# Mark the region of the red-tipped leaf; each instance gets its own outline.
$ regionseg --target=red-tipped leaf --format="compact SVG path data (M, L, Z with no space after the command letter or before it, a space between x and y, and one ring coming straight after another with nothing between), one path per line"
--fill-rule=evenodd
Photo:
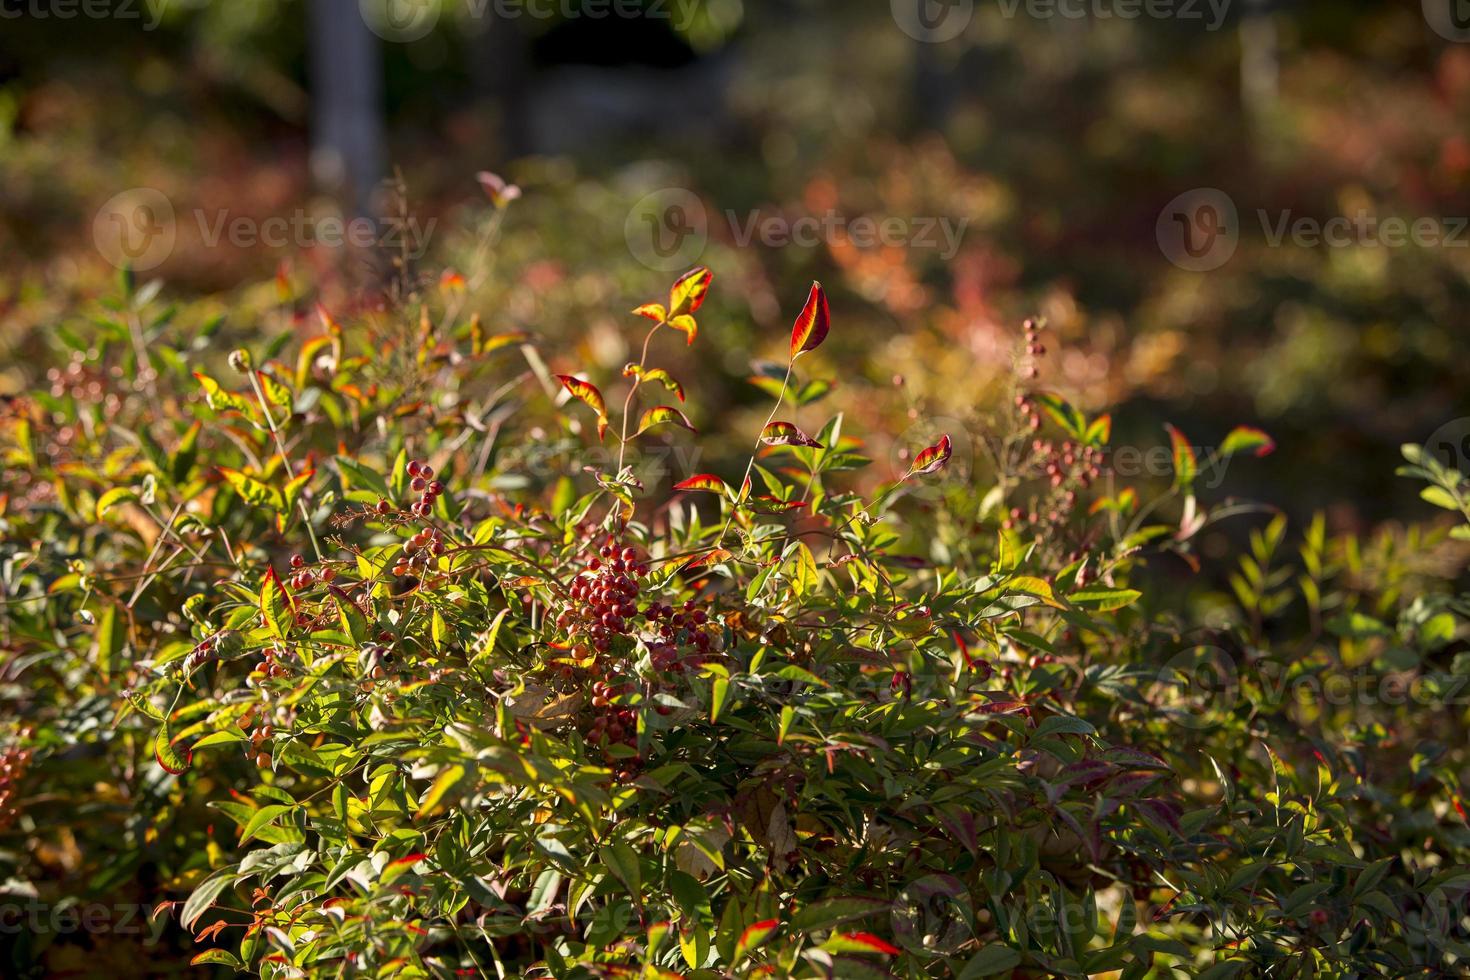
M906 477L917 475L928 475L938 471L947 463L952 454L952 445L949 435L943 434L937 443L921 451L915 459Z
M798 427L792 423L781 421L769 423L763 430L760 439L763 444L775 446L796 446L818 448L822 448L822 444L813 439Z
M815 349L825 340L830 328L830 314L827 299L819 282L813 282L806 304L794 323L791 340L791 354L793 358L801 353Z
M679 278L671 287L668 315L671 319L695 313L704 302L712 280L712 272L706 267L700 266L692 269Z
M673 489L677 491L704 491L725 494L729 492L729 487L722 479L715 475L707 474L697 474L674 485Z
M601 392L595 385L568 375L556 375L558 379L571 394L594 410L597 414L598 436L602 439L608 425L608 418L605 401Z

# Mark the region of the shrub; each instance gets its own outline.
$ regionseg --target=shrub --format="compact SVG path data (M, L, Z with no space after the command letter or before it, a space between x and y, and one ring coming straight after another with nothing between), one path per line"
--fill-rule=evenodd
M1167 587L1207 526L1251 509L1199 500L1193 489L1202 466L1273 448L1266 434L1241 426L1206 457L1170 428L1171 485L1123 487L1107 471L1110 424L1028 384L1026 362L1047 355L1040 325L1026 324L1015 397L976 423L977 465L959 466L950 434L913 448L901 479L875 483L842 415L813 423L824 385L801 370L832 325L827 295L815 283L795 324L783 373L756 379L774 401L743 474L678 473L670 488L627 455L653 439L695 440L680 383L658 364L663 344L719 344L719 324L697 321L712 274L700 267L677 280L666 302L642 305L641 355L618 379L549 373L531 338L464 321L455 278L339 323L329 312L216 360L222 320L192 325L131 280L102 312L56 335L70 353L49 384L6 408L2 568L6 695L18 707L3 767L9 891L46 903L131 895L197 943L195 962L270 976L1037 976L1448 975L1465 964L1464 698L1464 597L1453 592L1466 526L1330 539L1320 518L1292 545L1279 515L1255 529L1224 594L1189 603ZM1411 448L1408 469L1434 503L1466 513L1460 476ZM54 968L66 938L40 930L12 951L16 970ZM575 461L548 467L545 445Z

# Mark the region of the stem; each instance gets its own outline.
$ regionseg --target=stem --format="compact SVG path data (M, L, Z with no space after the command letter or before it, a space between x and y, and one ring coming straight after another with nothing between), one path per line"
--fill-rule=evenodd
M636 392L642 381L642 370L645 366L652 336L664 325L664 321L660 321L646 334L638 364L639 371L634 377L633 383L627 394L623 408L619 439L620 445L617 469L617 476L622 472L628 438L627 433L629 410Z
M716 547L722 546L725 537L738 511L740 498L746 482L750 476L761 446L764 430L773 422L783 403L785 394L788 388L797 354L788 361L788 365L776 403L757 437L753 451L744 474L736 491L737 500L716 542Z
M266 400L253 367L248 367L247 374L259 405L265 417L279 454L288 476L288 480L295 480L294 468L274 420L272 412ZM304 501L298 498L297 504L309 534L314 553L318 562L324 559Z

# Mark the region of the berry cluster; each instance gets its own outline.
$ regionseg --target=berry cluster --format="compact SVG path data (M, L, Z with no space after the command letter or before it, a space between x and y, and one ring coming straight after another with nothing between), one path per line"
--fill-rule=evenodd
M372 680L381 680L386 677L389 671L395 669L395 659L392 649L387 645L380 643L365 645L359 652L358 662L362 675Z
M291 665L295 658L285 647L278 643L265 650L260 663L256 669L246 680L247 686L259 686L264 680L287 676L292 672Z
M1034 318L1027 318L1024 322L1023 327L1025 335L1027 362L1020 371L1023 378L1030 379L1035 379L1038 374L1037 361L1045 356L1046 348L1040 341L1039 337L1040 325Z
M324 567L319 573L308 566L306 560L299 554L293 556L290 561L292 572L289 582L290 587L299 591L310 586L319 580L324 583L329 583L334 580L336 574L335 570L329 567Z
M272 760L268 745L275 733L275 727L264 721L255 726L255 710L253 706L239 719L239 725L242 730L250 732L245 751L246 758L261 768L269 767Z
M713 644L711 633L704 628L709 621L708 613L690 598L677 610L666 604L655 604L650 606L647 613L649 620L657 624L658 638L649 643L652 664L656 670L665 671L694 666L690 661L680 659L679 650L692 645L700 656L708 654Z
M32 756L32 749L13 744L0 751L0 831L8 829L20 815L16 802L18 794L18 786L28 770ZM32 733L29 729L22 729L19 734L21 739L29 739Z
M420 495L419 500L410 506L410 511L418 517L428 517L431 513L435 502L445 489L442 482L434 479L434 469L426 463L418 460L411 460L406 465L406 470L410 480L410 491Z
M426 528L416 533L404 543L401 555L395 565L393 571L395 575L403 576L411 573L415 564L421 565L427 568L432 559L445 553L445 546L440 532L434 528Z
M632 621L640 614L637 603L642 588L639 580L648 575L648 566L639 560L638 552L633 547L620 547L615 539L609 538L583 572L575 578L569 591L570 600L559 613L556 624L572 636L585 636L598 653L607 652L613 635L629 635ZM650 605L643 613L650 616L654 606Z
M1101 448L1080 445L1069 439L1059 444L1039 438L1032 441L1024 473L1045 482L1046 494L1032 502L1032 509L1012 508L1002 525L1008 529L1027 527L1053 528L1066 525L1078 502L1078 489L1087 489L1102 473L1104 458Z
M592 685L591 705L600 712L589 725L589 735L594 742L601 742L604 736L611 742L634 743L636 734L636 714L632 708L613 704L614 699L630 692L628 685L616 686L603 681L595 681Z

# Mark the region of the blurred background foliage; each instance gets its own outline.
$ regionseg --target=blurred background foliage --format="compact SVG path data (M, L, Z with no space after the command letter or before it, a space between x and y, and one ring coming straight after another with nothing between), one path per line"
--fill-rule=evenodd
M831 403L856 415L875 459L891 458L917 418L971 419L1005 392L1022 316L1046 316L1054 345L1037 381L1091 410L1116 404L1114 445L1158 446L1162 416L1207 446L1238 422L1263 426L1282 451L1227 477L1223 491L1278 502L1298 516L1326 506L1335 530L1430 512L1390 476L1396 448L1470 412L1464 337L1470 233L1456 247L1271 245L1261 220L1359 214L1447 219L1470 214L1470 48L1437 35L1416 4L1193 4L1199 18L1035 17L1036 5L979 2L962 35L939 44L916 41L899 28L888 3L809 0L641 0L645 16L593 18L594 0L542 4L549 16L506 16L494 0L444 0L421 38L371 41L381 62L385 161L401 175L400 192L377 197L385 212L404 207L429 232L427 251L408 272L432 282L443 267L472 268L485 205L473 175L488 166L524 188L496 233L492 275L472 282L466 309L479 310L492 330L529 330L555 371L590 364L614 375L630 355L607 312L655 297L668 275L645 266L628 238L646 194L687 189L709 215L709 244L679 256L715 267L723 282L705 319L720 341L678 356L697 425L732 439L703 442L716 455L740 456L762 399L748 381L751 357L776 356L807 279L824 280L842 327L806 371L839 379ZM0 394L25 391L56 326L110 288L116 272L93 242L97 209L126 188L155 187L172 202L178 243L155 270L196 319L228 308L230 330L250 334L274 315L275 291L261 287L282 271L303 324L318 300L343 313L402 278L382 256L351 248L210 244L206 228L219 216L336 215L344 205L313 179L313 48L306 0L136 2L137 17L60 17L57 2L5 2L0 74ZM860 247L837 235L813 247L738 241L751 217L792 219L832 214L966 223L954 255L941 247ZM1155 221L1174 196L1199 186L1223 189L1239 207L1241 244L1223 268L1194 273L1172 265L1156 241Z

